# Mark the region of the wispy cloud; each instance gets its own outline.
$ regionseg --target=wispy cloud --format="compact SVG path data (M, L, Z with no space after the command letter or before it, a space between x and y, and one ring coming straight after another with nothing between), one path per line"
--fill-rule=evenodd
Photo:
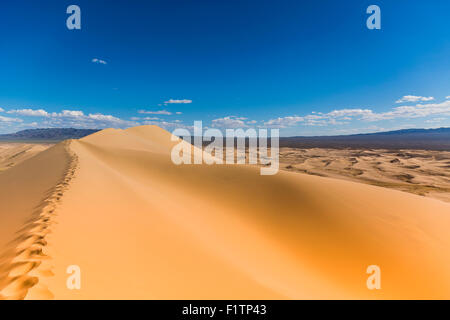
M135 121L148 120L160 120L160 118L156 117L146 117L142 118L138 117L131 117L131 120Z
M366 108L342 109L335 110L327 113L316 112L305 116L289 116L272 119L264 122L264 127L285 128L294 126L298 124L316 126L331 125L339 125L346 124L350 121L356 120L360 120L369 122L373 122L385 120L404 119L422 118L439 115L450 115L450 99L439 103L418 104L409 106L402 106L396 107L389 111L378 113Z
M94 58L91 60L92 62L93 63L106 65L107 63L106 61L101 59L95 58Z
M414 106L402 106L394 108L392 111L381 113L373 113L362 119L365 120L371 121L388 120L400 118L417 118L430 116L435 115L450 115L450 101L449 100L440 103L418 104Z
M0 107L0 112L4 112L5 110L4 109Z
M192 100L186 99L178 99L180 100L174 99L168 99L170 100L163 102L166 104L188 104L192 103Z
M34 116L45 117L49 116L49 113L42 109L36 109L38 110L30 109L17 109L13 110L7 111L8 114L16 114L24 116Z
M14 122L21 122L24 120L17 118L12 118L8 117L0 116L0 122L5 122L9 123Z
M436 123L440 123L448 119L446 118L443 117L439 118L435 118L424 121L427 123L432 123L430 124Z
M264 126L271 128L285 128L291 126L293 126L299 123L304 121L304 117L294 116L288 116L284 117L281 117L274 119L269 120L264 123Z
M83 111L75 110L64 110L58 113L52 113L48 119L40 124L48 125L52 127L64 127L71 126L81 128L124 128L132 126L138 125L138 123L133 121L124 120L117 117L111 115L107 115L99 113L89 114L84 114Z
M412 102L420 102L418 101L425 102L434 100L434 97L415 96L413 95L408 95L404 96L395 102L397 103Z
M75 118L80 117L84 117L84 115L83 111L75 110L63 110L62 112L58 113L52 113L51 115L54 117L73 117Z
M211 126L215 128L231 128L229 129L236 128L245 128L249 126L243 121L247 119L243 117L228 116L221 118L212 120L211 122Z
M172 113L168 111L165 110L153 111L139 110L138 113L143 114L150 114L167 115L171 115Z
M6 112L10 114L16 114L22 116L39 117L43 119L38 122L34 122L33 126L48 127L64 127L87 128L106 128L110 127L117 128L124 128L132 126L139 125L137 122L124 120L114 116L98 113L84 114L84 112L79 110L63 110L59 112L49 112L43 109L14 109ZM5 122L23 122L23 119L15 118L1 117L0 121ZM27 124L27 126L31 126L31 124Z

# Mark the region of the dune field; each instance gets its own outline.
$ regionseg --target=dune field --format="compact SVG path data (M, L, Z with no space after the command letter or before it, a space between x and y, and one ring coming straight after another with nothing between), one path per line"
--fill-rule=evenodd
M288 171L306 173L314 175L344 179L399 190L450 202L450 152L446 151L419 150L353 149L333 149L313 148L309 149L287 148L280 148L280 168Z
M170 155L174 142L170 133L156 126L143 126L124 130L107 129L78 140L64 141L23 161L0 173L0 299L385 299L450 298L450 203L396 190L345 180L282 170L275 176L262 176L258 166L242 165L174 165ZM381 290L369 290L366 285L368 265L378 265L381 271ZM81 289L69 290L66 284L68 276L67 267L77 265L81 271Z

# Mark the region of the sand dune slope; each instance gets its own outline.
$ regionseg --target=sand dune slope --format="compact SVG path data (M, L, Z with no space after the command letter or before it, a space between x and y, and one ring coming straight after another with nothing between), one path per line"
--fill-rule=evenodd
M8 142L4 142L0 141L0 172L8 169L26 160L31 158L37 154L47 149L53 145L47 144L24 143Z
M0 298L20 299L25 297L29 288L35 286L39 280L37 269L43 263L43 261L49 258L43 251L46 244L45 236L49 233L52 222L52 214L57 203L61 200L63 192L67 185L71 170L72 158L68 149L68 143L64 142L45 151L28 160L21 163L0 174Z
M70 151L78 158L77 169L52 217L56 223L45 237L46 245L44 250L49 259L35 268L39 282L30 286L26 298L42 298L75 299L81 298L218 299L387 298L450 298L450 204L397 191L351 182L287 172L281 172L274 176L260 176L258 167L230 165L174 165L169 158L173 144L170 133L152 125L124 130L109 129L70 143ZM74 264L81 268L82 290L68 290L66 268ZM370 264L381 267L381 290L368 290L366 269Z

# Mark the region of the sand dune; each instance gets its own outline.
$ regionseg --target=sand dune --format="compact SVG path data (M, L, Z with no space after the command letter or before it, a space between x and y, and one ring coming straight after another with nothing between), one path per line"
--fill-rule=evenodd
M9 142L11 143L0 142L0 172L12 167L28 159L45 150L51 146L51 144L27 143L21 143Z
M79 140L69 141L51 148L0 175L0 211L3 219L9 219L8 226L2 223L0 248L5 249L0 261L0 298L113 299L265 299L340 298L344 299L413 298L450 298L450 204L398 191L353 182L282 171L274 176L261 176L258 167L243 165L175 165L170 161L171 134L153 125L124 130L105 130ZM381 268L382 290L368 290L366 286L366 267L377 264ZM81 268L82 290L69 290L66 286L68 265L77 265Z
M49 228L48 211L54 211L48 207L61 198L60 191L66 183L71 161L67 143L62 143L39 154L27 161L21 163L7 170L0 175L0 298L11 298L15 299L24 298L28 289L38 283L38 276L31 271L41 264L43 257L42 248L46 243L45 238Z

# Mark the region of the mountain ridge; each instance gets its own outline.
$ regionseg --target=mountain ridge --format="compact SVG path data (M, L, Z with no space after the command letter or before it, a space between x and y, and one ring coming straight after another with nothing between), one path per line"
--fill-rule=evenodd
M391 131L373 133L332 136L315 136L309 137L301 136L280 138L280 147L303 148L361 148L384 149L415 149L445 151L450 151L450 128L437 128L435 129L406 129Z
M0 134L0 140L13 140L11 141L20 140L31 140L29 141L37 140L60 141L70 139L78 139L94 133L100 131L100 129L86 129L64 128L44 128L40 129L28 129L20 131L10 134Z

